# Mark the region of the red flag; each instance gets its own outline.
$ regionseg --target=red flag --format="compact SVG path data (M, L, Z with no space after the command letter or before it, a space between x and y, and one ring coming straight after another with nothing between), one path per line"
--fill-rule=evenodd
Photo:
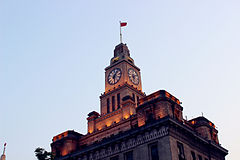
M126 26L127 24L127 22L121 22L120 25L122 27Z

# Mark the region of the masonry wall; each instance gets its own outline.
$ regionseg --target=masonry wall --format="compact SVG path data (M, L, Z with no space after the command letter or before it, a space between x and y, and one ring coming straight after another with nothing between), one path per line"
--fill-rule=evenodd
M76 158L79 160L109 160L117 155L119 160L124 160L124 154L128 152L132 152L133 154L133 159L136 160L149 160L150 154L150 146L154 144L155 145L157 145L158 149L158 154L161 160L164 156L164 160L171 160L170 147L169 136L167 136L168 134L168 128L164 126L157 126L156 128L148 129L141 130L140 133L137 128L137 132L130 132L128 133L126 132L121 135L123 136L110 138L105 142L101 142L100 145L96 145L98 144L93 145L93 150L91 146L89 146L89 150L86 150Z
M113 112L112 107L112 96L115 96L115 110L117 110L117 94L120 94L120 109L122 106L122 98L129 95L130 96L132 96L132 93L136 94L135 95L135 107L137 107L137 97L139 97L139 99L143 97L143 95L139 94L135 89L133 90L134 89L127 87L129 86L125 86L122 88L118 89L118 87L117 85L115 90L116 91L114 91L108 95L107 94L101 97L100 99L101 107L100 105L101 111L101 115L103 115L107 114L107 100L109 97L110 111L111 112Z
M203 157L202 158L202 160L225 160L224 156L219 154L219 151L214 152L209 146L206 142L206 145L196 141L193 141L193 139L185 137L186 136L182 135L177 138L172 136L169 137L170 141L171 151L172 156L172 160L179 160L178 154L179 154L177 143L181 143L183 146L185 158L187 160L193 160L192 153L192 152L195 154L196 160L199 160L199 156Z

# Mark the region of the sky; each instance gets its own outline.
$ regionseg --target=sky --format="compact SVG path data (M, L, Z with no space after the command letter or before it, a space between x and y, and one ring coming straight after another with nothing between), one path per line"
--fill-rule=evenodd
M3 144L7 142L6 156L8 160L30 160L35 159L34 150L38 147L42 147L49 151L52 137L67 130L74 130L83 134L87 133L87 114L94 110L99 112L100 106L99 96L104 92L104 68L108 66L113 55L114 47L119 44L119 21L125 21L129 24L122 29L123 41L129 48L131 56L141 71L143 90L147 95L161 89L168 91L182 102L183 114L188 119L203 115L215 124L219 132L219 139L222 146L230 151L226 160L238 160L240 144L240 126L238 122L240 111L239 93L240 89L240 5L240 0L137 0L124 0L120 1L108 0L15 0L0 0L0 154L3 149Z

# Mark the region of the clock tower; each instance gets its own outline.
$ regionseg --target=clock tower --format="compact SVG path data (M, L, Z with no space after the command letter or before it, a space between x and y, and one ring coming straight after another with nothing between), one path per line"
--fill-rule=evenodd
M104 94L100 96L101 102L101 115L103 115L114 111L122 107L121 102L122 104L122 98L126 96L131 96L137 107L138 100L143 97L144 97L144 93L142 91L141 77L140 70L134 63L134 60L130 57L130 53L128 48L126 44L121 43L115 47L114 52L114 57L110 60L110 64L109 66L105 68L105 90Z
M134 60L130 57L130 53L128 48L126 45L126 44L121 43L115 47L114 52L114 57L111 59L110 64L109 66L105 68L105 92L107 92L110 90L112 90L120 85L124 85L122 84L127 83L130 85L132 85L139 90L142 90L141 79L140 73L140 69L136 66L135 67Z
M145 95L142 91L141 77L140 70L134 63L134 60L130 57L130 53L128 48L126 44L121 43L114 48L114 54L113 58L111 58L109 66L105 68L105 91L100 97L100 114L94 111L88 114L88 133L92 133L97 134L93 137L100 139L106 135L99 133L102 131L110 127L111 126L118 125L122 131L129 129L132 127L131 119L135 117L136 120L136 109L141 98L145 97ZM120 131L116 128L108 132L108 134L115 134Z

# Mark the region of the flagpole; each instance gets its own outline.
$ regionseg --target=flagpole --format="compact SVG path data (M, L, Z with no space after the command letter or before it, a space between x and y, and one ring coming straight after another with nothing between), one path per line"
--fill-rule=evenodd
M120 43L122 43L122 39L121 26L121 21L119 21L120 23Z
M5 152L6 147L4 146L3 154L4 156Z

